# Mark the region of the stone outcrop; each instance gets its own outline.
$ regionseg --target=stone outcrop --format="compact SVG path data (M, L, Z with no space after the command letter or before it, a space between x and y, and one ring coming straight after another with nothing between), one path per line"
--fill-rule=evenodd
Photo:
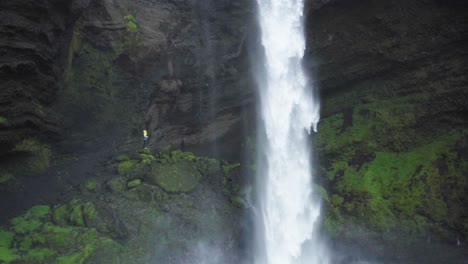
M320 181L328 190L326 227L332 235L351 241L363 241L358 237L374 238L385 241L400 240L440 241L454 243L459 239L466 241L468 234L466 227L467 215L462 211L468 199L466 155L467 146L468 80L468 22L466 18L468 7L465 1L372 1L330 1L319 7L309 6L307 17L307 41L306 67L313 77L313 84L319 88L322 100L322 119L315 142L320 160Z

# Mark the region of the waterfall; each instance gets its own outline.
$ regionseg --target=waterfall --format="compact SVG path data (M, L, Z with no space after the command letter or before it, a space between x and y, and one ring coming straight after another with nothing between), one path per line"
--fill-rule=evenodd
M256 264L327 263L326 254L317 237L317 224L320 212L320 203L314 194L312 176L311 154L309 136L316 127L319 120L319 103L314 97L301 65L305 47L303 20L304 0L257 0L259 9L259 19L262 32L261 39L265 54L264 70L265 75L259 88L261 118L266 138L259 145L259 150L265 158L264 166L259 166L257 173L261 187L259 193L259 222L255 260Z

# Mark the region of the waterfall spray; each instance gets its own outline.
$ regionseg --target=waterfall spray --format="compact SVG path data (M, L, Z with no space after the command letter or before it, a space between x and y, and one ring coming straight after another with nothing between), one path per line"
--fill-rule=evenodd
M261 80L264 85L259 88L261 115L266 137L259 148L266 160L265 165L258 168L258 176L263 189L259 194L260 211L259 215L260 231L257 240L258 249L255 258L256 264L328 263L323 248L317 237L316 225L320 212L320 202L313 197L312 169L310 159L309 135L316 127L319 120L319 104L313 95L301 65L305 47L303 23L303 14L304 4L303 0L257 0L259 8L259 18L262 34L261 39L265 54L265 80Z

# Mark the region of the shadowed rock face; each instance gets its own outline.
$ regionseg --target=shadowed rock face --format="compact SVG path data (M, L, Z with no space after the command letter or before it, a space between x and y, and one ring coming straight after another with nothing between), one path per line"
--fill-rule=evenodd
M385 255L386 250L379 248L383 241L443 241L453 245L459 238L466 241L468 234L465 224L468 218L463 208L468 200L467 166L462 153L466 152L468 132L466 119L468 92L468 19L468 6L466 1L338 1L309 1L307 17L307 38L306 67L314 78L314 84L319 87L322 100L322 117L315 143L320 161L320 181L328 189L327 215L324 223L332 237L340 237L342 241L360 242L375 255ZM412 254L403 248L392 248L404 258ZM357 239L364 235L370 242ZM447 256L440 256L435 262L444 260ZM319 9L314 4L320 3Z
M116 135L138 137L143 128L149 128L151 145L159 148L164 146L179 147L183 138L185 146L206 154L218 154L239 158L231 149L239 149L242 131L241 113L251 102L251 85L246 45L248 34L253 28L252 3L248 1L239 2L223 1L103 1L31 1L20 4L2 2L2 63L0 75L2 82L0 116L9 121L0 125L0 142L6 151L20 139L33 136L48 137L59 134L63 129L79 133L84 137L92 135L100 136L98 131L105 131L106 138ZM135 19L136 29L132 30L128 28L128 14ZM215 141L222 142L221 151L209 146Z
M63 71L63 54L67 49L70 27L76 17L87 4L87 1L1 1L0 6L1 13L0 24L0 115L8 120L0 127L0 152L4 152L17 141L28 136L35 136L43 134L56 135L60 130L58 115L50 109L51 104L56 100Z
M97 109L85 109L85 113L94 119L102 113L111 113L101 118L114 124L107 131L111 130L140 139L141 130L148 128L151 147L159 149L166 147L180 147L182 140L187 148L201 154L221 155L226 158L239 159L238 154L243 132L242 112L247 111L252 104L252 92L246 44L253 25L251 2L211 1L123 1L94 1L78 22L75 30L80 32L80 46L75 53L72 70L75 77L84 72L83 65L94 65L100 61L92 58L103 54L108 63L101 68L108 68L109 74L98 74L96 70L84 74L85 79L95 79L99 82L110 84L104 89L90 82L84 85L82 76L71 80L71 91L85 90L91 86L102 95L104 103ZM136 30L128 29L128 18L129 14L136 20ZM96 120L84 126L91 127L104 123ZM79 119L80 113L76 113L70 120ZM219 142L219 148L215 147L214 142ZM91 90L88 97L94 97ZM79 99L75 104L82 105ZM91 48L93 52L85 52Z

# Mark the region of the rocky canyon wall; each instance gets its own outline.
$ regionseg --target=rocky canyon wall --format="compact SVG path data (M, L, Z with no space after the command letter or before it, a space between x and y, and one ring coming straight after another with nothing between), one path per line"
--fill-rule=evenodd
M468 201L467 157L468 69L468 6L465 1L369 1L334 1L310 2L307 19L308 46L306 66L314 77L314 84L319 86L322 99L322 118L318 134L314 139L320 161L320 179L328 192L325 225L332 237L349 238L353 241L363 241L359 237L374 238L381 240L403 239L407 241L420 240L429 241L440 240L453 244L466 240L468 235L466 205Z

